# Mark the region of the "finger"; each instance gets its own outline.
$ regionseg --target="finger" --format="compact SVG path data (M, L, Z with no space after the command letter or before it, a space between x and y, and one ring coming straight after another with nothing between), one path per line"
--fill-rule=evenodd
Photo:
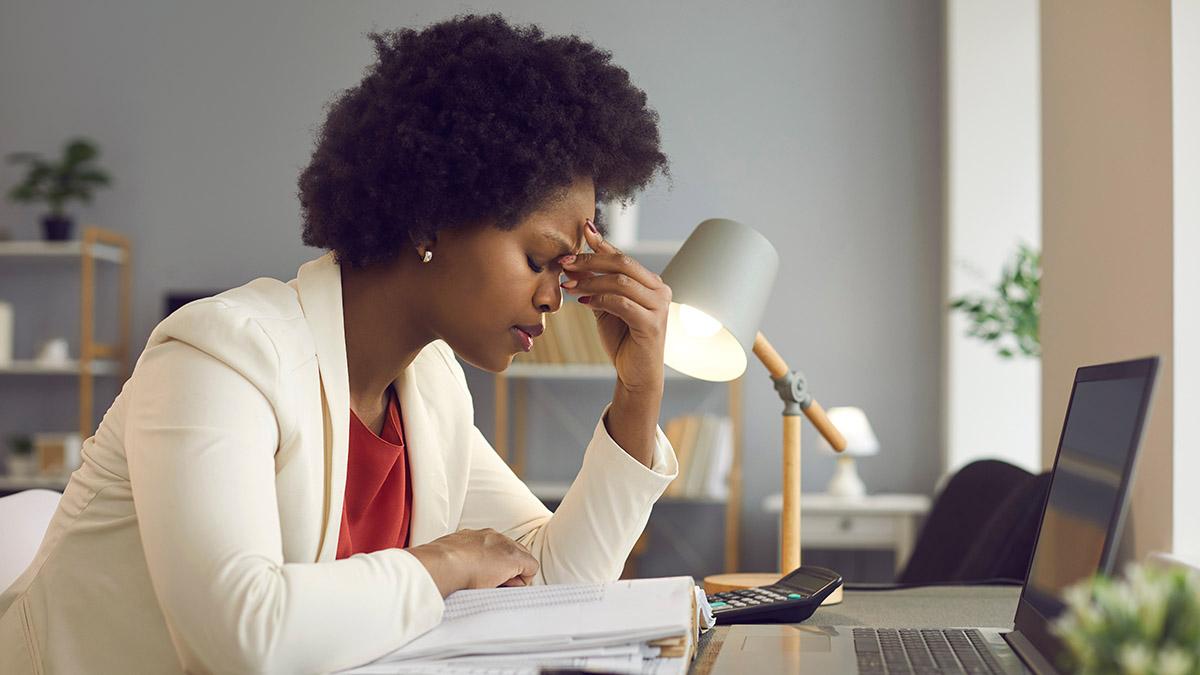
M594 252L601 253L621 253L618 249L604 238L596 227L593 220L589 218L585 220L584 234L586 243L591 247Z
M579 302L586 305L594 310L601 310L615 315L624 321L631 330L637 330L649 332L655 324L653 312L630 299L621 295L606 293L580 297Z
M522 577L531 577L538 571L540 564L536 558L528 552L526 548L518 543L514 542L512 552L517 567L515 576Z
M628 254L618 252L614 253L602 253L578 254L573 262L563 264L563 269L568 275L585 272L605 274L620 273L631 277L649 288L656 289L662 288L664 284L660 276L647 269Z
M631 299L646 309L652 310L666 306L655 291L650 289L626 275L617 273L597 276L576 280L570 280L561 285L567 292L577 296L602 294L607 293L622 295Z
M561 273L566 276L568 280L579 280L597 276L594 272L583 270L568 270L564 268Z
M560 257L554 261L558 266L560 271L560 275L565 276L569 280L577 280L594 276L595 273L585 270L575 270L567 269L567 265L576 258L578 254L569 254Z
M618 272L626 274L650 288L660 288L663 284L661 277L645 268L635 259L610 244L591 228L585 228L585 240L591 245L594 252L577 254L572 261L563 264L564 271L568 273L583 271L614 273Z
M516 587L529 585L522 576L516 576L500 584L501 587Z

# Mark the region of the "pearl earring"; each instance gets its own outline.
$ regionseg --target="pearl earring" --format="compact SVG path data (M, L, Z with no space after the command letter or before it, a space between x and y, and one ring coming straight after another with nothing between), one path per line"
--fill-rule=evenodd
M432 260L433 255L432 251L426 250L422 257L422 263L428 263Z

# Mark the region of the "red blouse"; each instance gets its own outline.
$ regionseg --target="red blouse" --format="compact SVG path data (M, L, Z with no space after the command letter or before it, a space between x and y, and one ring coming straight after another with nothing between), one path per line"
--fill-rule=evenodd
M379 437L351 411L346 485L342 518L336 558L341 559L356 554L391 548L405 548L408 544L412 506L412 492L402 423L396 394L389 387L389 401L384 425Z

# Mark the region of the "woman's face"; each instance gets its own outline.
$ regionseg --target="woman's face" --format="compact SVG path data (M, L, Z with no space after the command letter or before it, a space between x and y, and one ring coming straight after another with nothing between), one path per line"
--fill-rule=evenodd
M427 271L437 276L433 279L438 297L431 305L436 315L433 330L462 358L485 371L498 372L507 368L515 354L528 350L532 339L541 333L544 313L558 311L562 302L560 257L580 251L586 219L594 219L595 191L590 177L573 182L564 196L545 205L508 231L486 226L439 233Z

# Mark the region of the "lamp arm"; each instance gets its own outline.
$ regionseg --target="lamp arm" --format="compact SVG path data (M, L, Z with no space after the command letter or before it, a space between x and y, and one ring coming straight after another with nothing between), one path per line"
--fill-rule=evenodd
M758 331L753 348L753 351L767 369L775 383L775 387L785 405L784 416L798 415L802 412L836 452L843 452L848 445L844 437L827 416L823 408L808 392L805 379L802 374L790 370L787 364L762 333Z

